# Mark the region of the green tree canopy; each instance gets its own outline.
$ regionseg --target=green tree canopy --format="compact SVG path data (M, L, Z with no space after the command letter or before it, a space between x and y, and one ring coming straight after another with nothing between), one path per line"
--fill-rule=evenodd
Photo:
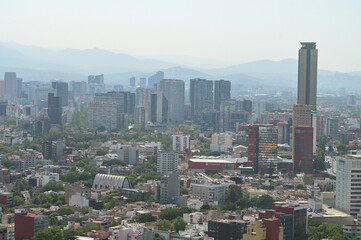
M65 187L64 186L61 182L53 181L49 181L46 185L42 187L42 192L51 191L49 190L56 192L61 191L65 191Z
M50 228L45 228L40 230L36 233L32 239L35 240L63 240L63 236L61 231L59 227L54 227Z
M234 203L239 199L242 198L243 194L241 187L236 185L230 185L227 190L226 195L226 201L228 201Z
M181 230L185 230L185 229L187 225L187 224L183 219L182 217L178 217L174 220L173 224L174 230L177 232Z

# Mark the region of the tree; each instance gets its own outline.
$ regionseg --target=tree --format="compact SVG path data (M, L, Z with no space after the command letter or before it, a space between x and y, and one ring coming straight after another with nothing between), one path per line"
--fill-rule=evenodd
M74 236L77 236L82 234L82 232L74 228L70 228L68 229L63 231L63 235L65 240L69 239Z
M156 222L156 226L157 226L159 230L163 230L166 231L170 229L172 225L172 222L168 220L164 219L160 219Z
M61 182L53 181L49 181L46 185L42 187L42 192L51 191L49 190L56 192L61 191L65 191L65 187L64 186Z
M59 227L54 227L50 228L45 228L40 230L36 233L32 239L35 240L63 240L63 236L61 231Z
M143 223L151 222L155 221L155 217L150 213L145 213L147 214L141 214L138 220L138 222Z
M179 209L175 208L167 208L163 210L162 211L159 218L162 219L166 219L171 221L172 220L178 218L176 217L181 217L183 216L183 212Z
M185 230L185 229L187 225L187 224L183 219L182 217L178 217L174 220L173 224L174 228L174 230L177 232L181 230Z
M307 185L313 185L314 183L314 179L312 175L304 175L303 180L304 184Z
M160 234L156 232L155 234L154 232L153 239L154 240L163 240L163 238L159 235Z
M227 190L226 195L226 201L228 201L234 203L239 199L242 198L243 194L241 187L240 187L236 185L230 185Z
M90 212L91 210L91 208L87 206L83 206L85 207L82 207L80 211L82 214L86 214Z
M305 186L302 184L297 184L296 187L297 190L305 190Z
M16 192L20 193L22 191L30 190L31 188L31 186L30 186L28 181L24 179L17 179L15 182L15 183L12 189L12 192Z
M258 200L257 208L258 206L258 208L267 209L272 209L274 201L272 197L268 195L265 195L261 196Z
M101 148L97 148L96 151L96 156L103 156L107 153L106 152L105 150Z
M200 209L201 212L203 212L211 209L209 204L203 204Z
M188 189L182 186L180 186L180 195L182 195L189 194L189 193Z
M325 239L329 239L346 240L353 239L343 233L343 227L341 226L337 226L324 222L315 222L311 221L313 222L309 222L308 239L312 240Z
M325 163L323 159L317 158L315 156L315 159L313 163L313 166L314 170L321 171L327 170L326 169Z
M21 195L16 195L15 197L14 195L13 204L14 207L23 205L25 204L25 200L24 197L20 196Z
M85 233L92 231L93 230L97 230L95 231L101 230L101 225L99 224L93 223L89 223L91 224L88 224L84 226L80 229L80 231L82 234Z

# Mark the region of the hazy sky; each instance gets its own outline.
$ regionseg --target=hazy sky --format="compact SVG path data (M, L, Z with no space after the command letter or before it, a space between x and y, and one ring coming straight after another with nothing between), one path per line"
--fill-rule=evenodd
M14 41L24 44L55 48L79 48L83 49L95 47L114 50L138 56L171 55L183 55L241 63L249 61L264 59L279 60L286 58L297 58L300 41L316 41L319 52L319 68L331 70L346 71L361 71L361 0L285 0L281 1L265 0L177 0L33 0L0 0L0 42Z

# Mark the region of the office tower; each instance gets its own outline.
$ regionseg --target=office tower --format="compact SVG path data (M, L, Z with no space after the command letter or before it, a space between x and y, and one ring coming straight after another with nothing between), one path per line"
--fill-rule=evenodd
M132 87L135 87L135 83L136 79L135 77L130 77L129 82L131 84L128 84Z
M17 82L16 73L14 72L5 72L4 85L4 91L5 99L10 101L11 103L15 103L17 98L17 90L18 92L17 86Z
M290 137L291 133L292 124L292 120L288 120L290 121L284 121L280 122L277 124L278 128L278 144L286 144L291 145Z
M248 161L252 162L253 168L255 173L272 173L277 172L277 153L278 131L276 126L270 125L250 125L247 130L248 134Z
M295 126L293 133L293 142L294 142L292 158L293 158L294 169L294 173L302 173L300 172L309 173L313 173L313 128L309 126Z
M132 114L134 113L135 103L135 93L132 93L128 91L122 91L118 92L112 91L113 92L103 93L96 93L94 98L94 102L117 103L118 107L118 113L123 113Z
M311 110L312 106L308 105L295 104L293 108L293 126L312 126L312 117Z
M89 75L88 78L88 84L104 84L104 74L100 74L102 75Z
M55 82L52 82L52 88L55 89L56 96L61 97L62 103L62 107L67 106L68 106L68 97L69 99L68 90L68 83L64 82L60 82L59 81Z
M57 96L58 97L54 96L54 93L48 93L48 115L52 124L62 124L62 104L61 97Z
M161 92L156 92L151 94L151 112L150 121L153 123L166 123L168 119L168 102L163 93Z
M356 218L361 209L360 198L361 200L361 193L360 189L361 179L361 159L353 156L348 156L346 157L337 157L336 164L336 171L337 175L336 182L336 208L349 214Z
M235 107L236 111L244 111L250 113L248 114L252 114L252 102L253 101L249 100L243 99L245 100L236 100L235 103Z
M191 118L196 121L200 121L202 116L202 112L206 110L212 110L213 108L213 82L214 81L197 78L198 79L191 79L190 82L190 91L191 113Z
M84 96L87 92L87 82L83 81L73 81L71 82L70 83L70 90L73 91L74 97L76 97L83 98Z
M7 101L0 101L0 116L4 116L5 117L7 113Z
M155 88L155 84L159 83L163 78L164 80L164 73L165 72L159 71L157 72L153 75L148 78L148 88Z
M88 104L88 128L92 129L105 130L110 131L114 129L118 128L118 106L116 103L104 102L93 102Z
M357 99L356 95L348 95L347 98L347 105L351 106L355 106L357 103Z
M151 96L152 90L148 88L145 88L139 87L136 89L135 98L135 106L143 106L145 109L145 120L146 122L150 120L151 108Z
M139 158L139 150L135 148L128 146L122 146L121 148L117 150L118 158L118 159L123 161L128 164L131 165L135 166L138 162Z
M0 100L3 100L3 98L5 91L5 81L4 80L0 80L0 97L1 99Z
M325 129L324 131L325 135L329 136L332 140L335 140L338 136L338 121L337 119L333 119L327 118L329 119L326 119Z
M157 90L163 92L164 95L168 102L168 119L173 123L183 123L184 121L184 99L185 85L184 81L180 80L168 79L162 79L157 85Z
M254 105L255 114L254 116L254 120L259 121L261 120L261 116L266 110L266 104L263 102L256 102Z
M117 84L118 85L114 85L113 89L115 90L113 91L123 91L124 89L123 85Z
M202 114L202 122L201 126L202 130L207 130L215 132L220 132L220 112L218 111L213 110L211 111L204 111Z
M226 101L231 99L231 93L230 95L231 87L231 83L230 81L222 80L217 80L213 83L215 83L214 88L214 109L219 111L220 110L220 106L223 101Z
M190 136L188 135L178 134L174 134L176 135L172 135L172 149L173 151L182 152L189 151L190 149Z
M142 77L144 78L140 78L139 81L139 86L145 88L146 88L147 84L146 83L146 78Z
M145 130L146 128L146 110L144 106L137 106L135 109L134 119L135 124L134 125L135 129L141 130Z
M235 111L235 102L233 101L222 101L220 105L220 116L219 120L220 120L219 126L219 130L222 132L230 131L233 129L231 128L236 126L232 126L231 125L231 113Z
M52 159L52 141L50 140L45 140L42 144L42 150L43 158L46 159Z
M178 199L180 196L180 183L179 176L177 172L169 172L162 176L160 182L160 200L165 202L170 203L176 204Z
M170 172L177 171L178 169L178 153L174 152L158 152L157 155L157 172L163 174Z
M20 98L21 98L22 94L22 87L23 79L21 78L17 78L17 97Z
M298 97L297 104L311 105L313 111L316 111L317 93L317 65L318 51L316 48L316 42L301 42L301 49L299 50L298 73Z

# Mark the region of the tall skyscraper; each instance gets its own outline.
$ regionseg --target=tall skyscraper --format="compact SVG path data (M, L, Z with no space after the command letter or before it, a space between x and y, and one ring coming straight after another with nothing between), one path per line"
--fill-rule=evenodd
M153 75L148 78L148 88L154 88L155 86L155 84L159 83L163 78L164 80L164 72L160 71L157 72Z
M55 89L56 95L57 96L61 97L62 103L62 107L67 106L68 106L68 100L69 96L68 91L68 84L67 82L63 82L55 81L57 82L52 82L52 88Z
M270 125L250 125L247 130L248 134L248 161L252 162L253 168L255 173L273 173L277 172L277 154L278 132L277 127Z
M5 99L11 101L9 102L15 103L16 101L18 88L17 90L17 80L16 73L14 72L5 72L5 76L4 80L5 82L4 87L4 91Z
M135 87L135 83L136 79L135 77L130 77L129 82L130 80L130 85L131 87Z
M298 73L298 98L297 103L300 104L311 105L313 111L316 111L317 93L317 65L318 51L316 48L316 42L301 42L301 49L299 50Z
M51 124L62 124L62 106L61 97L58 96L54 96L54 93L48 93L48 115L50 119Z
M153 123L166 123L168 119L168 102L163 93L161 92L155 92L151 94L151 108L150 121Z
M231 83L230 81L222 80L217 80L215 81L214 90L214 109L219 111L220 109L221 102L226 101L231 99L231 93L230 95L231 87Z
M103 93L96 93L94 98L94 102L98 102L115 103L118 105L118 113L123 113L132 114L134 113L135 103L135 93L133 93L126 91L122 91L118 92L112 91L113 92Z
M118 114L118 106L116 103L112 102L93 102L88 104L88 128L93 129L105 130L109 131L115 129L119 127Z
M144 78L140 78L139 85L141 87L146 88L147 79L143 77Z
M312 106L309 105L297 104L293 106L293 126L312 126L312 114L311 110Z
M335 204L336 208L349 214L357 218L357 214L361 211L361 206L360 202L361 196L360 186L361 182L361 159L355 157L349 156L344 158L342 157L338 157L336 163L336 171L337 175L336 182L336 200Z
M170 79L162 79L157 86L157 90L163 92L164 95L168 102L168 118L171 122L176 123L180 123L184 122L184 101L185 85L184 81L180 80Z
M212 110L213 108L213 82L214 81L197 78L198 79L191 79L190 82L190 93L191 111L191 115L192 119L196 121L200 121L202 117L202 112L206 110Z
M294 143L292 156L293 160L294 168L294 173L302 173L300 172L309 173L313 173L313 128L309 126L295 126L293 133L293 141Z

